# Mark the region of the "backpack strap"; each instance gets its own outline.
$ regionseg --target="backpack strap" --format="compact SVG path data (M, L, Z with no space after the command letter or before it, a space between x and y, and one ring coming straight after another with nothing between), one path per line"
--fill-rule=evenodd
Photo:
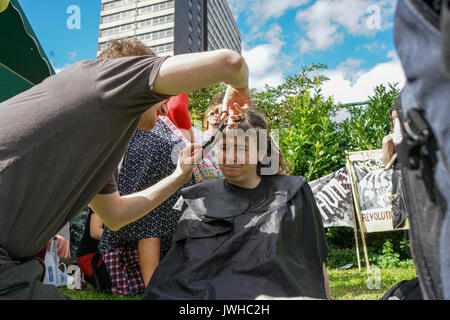
M400 160L403 165L411 169L417 169L420 164L420 159L424 158L428 159L429 165L432 169L438 160L436 159L437 144L429 124L425 117L423 110L417 109L414 108L408 111L406 118L401 121L403 135L405 136L399 148Z
M401 165L413 170L419 169L422 162L422 177L428 187L427 190L433 190L435 182L434 179L434 172L437 161L437 153L439 149L437 142L430 126L422 110L414 108L408 111L406 117L402 120L402 112L399 113L400 120L403 136L403 140L398 146L399 157ZM429 195L433 202L436 200L432 192Z

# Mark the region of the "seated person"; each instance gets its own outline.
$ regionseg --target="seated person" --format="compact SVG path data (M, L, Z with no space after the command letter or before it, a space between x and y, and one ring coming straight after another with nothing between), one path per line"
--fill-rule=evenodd
M98 291L105 292L111 292L111 284L102 255L98 249L99 242L102 236L104 228L103 223L97 215L89 208L89 213L85 225L83 234L77 252L77 261L78 265L85 275L84 279Z
M220 92L214 96L211 100L208 108L205 112L203 118L203 129L206 140L216 132L219 127L220 121L220 115L222 107L222 103L226 92Z
M408 214L404 198L403 184L402 179L402 171L401 164L398 160L397 148L402 139L402 136L398 114L395 106L389 114L392 132L384 137L382 141L382 161L385 166L384 169L388 170L392 169L392 175L391 179L392 183L392 195L389 197L392 205L393 228L394 230L408 227L408 223L407 218Z
M170 250L156 269L144 293L143 299L254 299L260 295L283 297L295 297L299 296L324 299L328 298L328 282L324 261L328 251L328 247L321 217L311 190L304 177L279 175L287 172L283 157L267 132L267 125L263 118L252 111L248 111L234 129L224 131L223 137L216 146L216 154L225 179L218 179L191 186L180 190L183 198L182 216L176 230Z
M57 242L57 254L61 261L67 265L69 265L71 256L70 249L70 241L62 236L58 234L59 235L55 235ZM50 251L53 238L48 241L46 245L39 253L34 256L40 258L45 261L45 256L47 251Z
M385 166L385 170L388 170L398 164L397 158L396 147L400 142L402 138L401 135L400 125L397 112L395 109L391 109L389 115L392 132L384 137L382 141L382 161Z
M202 143L203 143L212 137L216 132L219 127L220 123L220 115L222 108L222 103L226 92L219 92L210 101L208 109L205 112L203 118L203 136ZM207 154L203 156L210 160L214 165L218 173L219 177L223 177L223 175L220 171L220 168L213 149Z

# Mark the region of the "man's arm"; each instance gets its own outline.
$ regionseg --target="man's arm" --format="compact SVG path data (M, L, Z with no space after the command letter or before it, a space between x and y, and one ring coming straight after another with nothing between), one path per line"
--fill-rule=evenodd
M248 78L249 74L248 67L243 57L238 53L234 51L226 49L216 50L216 51L177 55L169 58L163 62L155 79L153 85L153 91L158 94L175 95L185 92L193 91L202 88L221 82L228 84L226 95L224 101L223 110L227 110L229 115L238 115L243 113L249 109L252 105L251 97L248 85Z
M90 234L91 238L98 240L102 240L101 239L103 232L103 223L98 216L94 213L92 213L90 219Z
M192 174L194 160L201 157L201 145L189 145L181 151L177 167L174 173L152 186L139 192L121 197L117 191L110 194L98 194L91 200L90 205L93 210L100 218L107 227L114 231L118 230L124 226L141 218L157 207L168 198L188 181Z
M234 88L239 89L248 88L248 68L246 62L240 54L234 51L225 49L215 51L176 55L167 59L163 62L155 79L153 85L153 91L158 94L175 95L200 89L214 84L220 82L224 82Z

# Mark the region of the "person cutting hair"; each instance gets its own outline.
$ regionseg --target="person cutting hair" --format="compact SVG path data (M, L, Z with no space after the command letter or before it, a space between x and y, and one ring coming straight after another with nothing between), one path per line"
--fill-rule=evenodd
M81 61L70 66L30 89L0 104L0 287L15 288L14 283L28 279L31 285L18 293L27 291L26 298L39 298L60 296L56 291L42 286L36 278L29 279L33 273L24 271L18 276L10 276L18 266L27 270L43 270L42 264L36 260L28 261L24 267L20 261L37 253L56 232L89 204L106 226L115 231L140 218L159 205L186 182L192 174L194 158L201 156L201 145L191 144L181 151L176 169L173 174L149 188L121 198L111 176L117 167L133 134L138 126L146 130L152 129L158 115L167 113L165 105L168 97L208 86L218 82L224 82L228 84L224 107L231 116L244 112L252 105L248 84L248 67L242 56L236 52L224 49L214 51L179 55L171 57L159 57L152 54L145 45L135 40L115 41L97 59Z

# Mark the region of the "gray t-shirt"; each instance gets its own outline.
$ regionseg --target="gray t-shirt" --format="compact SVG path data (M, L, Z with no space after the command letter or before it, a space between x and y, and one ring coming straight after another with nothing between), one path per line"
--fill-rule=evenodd
M164 58L153 56L142 56L107 60L88 60L79 62L48 78L38 85L0 104L0 266L5 260L5 250L14 261L36 254L58 230L80 212L103 187L118 165L136 128L142 114L151 106L168 97L155 94L152 85Z

